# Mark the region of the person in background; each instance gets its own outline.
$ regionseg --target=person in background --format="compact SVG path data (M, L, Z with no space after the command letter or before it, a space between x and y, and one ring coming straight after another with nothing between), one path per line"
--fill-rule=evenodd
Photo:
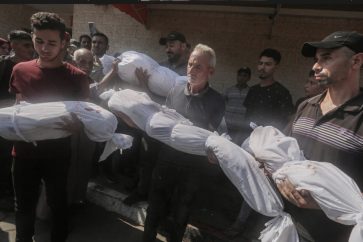
M248 82L251 78L251 71L249 67L241 67L237 72L237 83L233 86L228 88L225 92L224 96L226 104L226 108L225 117L228 133L232 139L233 142L241 146L242 141L248 136L249 131L249 127L245 121L245 117L246 109L243 104L249 90Z
M10 51L10 45L8 40L1 38L0 39L0 56L3 55L9 55Z
M7 35L12 49L12 54L8 55L0 56L0 108L10 106L15 103L15 95L10 93L9 92L9 84L12 71L14 66L18 63L31 60L34 54L34 50L31 35L25 31L19 30L13 30ZM0 209L13 211L14 207L13 194L13 189L11 177L11 169L12 159L11 152L13 143L0 137L0 155L1 159L0 166Z
M68 221L67 184L68 171L71 155L71 137L38 141L36 147L31 143L19 141L14 142L13 153L13 165L12 169L15 197L15 210L16 242L32 242L35 229L35 213L41 179L45 182L47 202L52 211L52 228L50 242L65 242L68 235ZM66 34L64 20L54 13L39 12L32 15L30 19L34 49L39 54L37 59L25 62L21 62L14 66L11 77L10 86L10 92L16 95L16 102L24 101L35 103L58 101L67 101L86 100L89 96L89 77L82 71L68 63L63 61L64 54L63 50L66 46ZM74 132L78 132L79 127L75 127L71 121L61 128Z
M91 50L94 56L94 66L93 70L91 74L91 78L96 82L100 82L103 78L112 68L112 62L114 61L115 57L106 54L106 53L109 48L109 38L103 33L98 32L92 35L92 45Z
M263 126L270 125L281 130L284 129L288 122L290 116L293 112L293 108L292 98L289 91L279 82L275 78L275 74L281 60L281 54L277 50L268 48L262 51L259 57L259 61L257 67L260 83L251 87L244 102L244 106L246 107L246 120L248 124L251 122Z
M300 98L296 101L295 108L296 111L298 107L303 101L304 101L309 98L313 97L321 93L326 89L326 85L319 83L316 79L314 70L310 70L309 72L309 76L304 86L305 96Z
M85 34L84 34L79 37L80 48L85 48L89 50L91 50L92 46L92 39L89 35Z
M363 128L362 124L363 116L363 93L360 84L361 71L363 64L363 34L353 31L337 31L326 36L323 40L316 42L306 42L302 47L302 56L314 58L313 68L315 79L321 84L326 85L327 89L322 93L307 100L300 104L290 129L286 133L295 138L307 159L312 160L332 163L353 179L357 184L361 191L363 190L363 165L362 161L363 153L362 139L363 135ZM324 242L328 241L343 242L348 241L352 226L339 224L327 218L308 191L304 190L296 190L292 183L287 179L278 185L279 192L290 202L285 202L285 209L293 217L296 222L301 224L316 242Z

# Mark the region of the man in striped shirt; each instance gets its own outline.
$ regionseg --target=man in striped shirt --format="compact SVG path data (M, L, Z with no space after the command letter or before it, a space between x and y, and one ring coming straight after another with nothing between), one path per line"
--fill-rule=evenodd
M226 107L225 118L228 130L228 133L231 137L233 142L239 145L242 143L243 139L247 136L249 131L248 126L245 121L245 117L246 109L243 104L249 90L247 83L251 78L251 71L249 67L241 67L237 72L237 81L236 85L230 87L226 90L224 95Z
M308 42L303 45L302 54L307 57L314 57L313 69L315 73L315 78L322 84L326 84L328 89L321 94L306 100L300 105L293 122L290 134L296 138L307 159L312 160L329 162L335 165L356 181L362 192L363 190L363 164L362 160L363 154L363 90L359 87L360 73L363 63L363 35L356 32L338 31L329 35L319 42ZM352 227L339 224L329 220L316 204L308 192L295 190L290 181L286 181L278 187L284 197L297 206L291 206L287 203L287 208L294 218L305 227L316 242L323 241L347 241ZM302 209L304 208L316 208L314 209Z

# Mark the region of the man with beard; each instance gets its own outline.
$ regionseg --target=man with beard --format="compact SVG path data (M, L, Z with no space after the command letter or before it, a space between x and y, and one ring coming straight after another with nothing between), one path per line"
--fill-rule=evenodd
M328 35L321 41L304 43L301 50L302 56L314 58L313 68L315 79L321 84L326 85L327 89L322 93L305 101L300 104L288 134L295 138L307 159L312 160L332 163L353 179L357 184L361 191L363 191L363 178L362 174L363 168L362 158L363 150L362 142L363 132L362 122L363 118L363 93L360 87L361 71L363 64L363 34L353 31L338 31ZM328 241L347 242L353 227L334 222L327 217L307 190L296 190L295 186L287 179L278 184L279 191L289 202L285 202L285 210L299 223L305 228L316 242L324 242Z
M281 84L274 79L274 74L277 69L281 59L281 54L277 50L268 48L262 51L257 68L260 80L260 83L251 87L244 102L244 106L246 107L246 119L247 123L253 122L255 124L264 126L269 125L273 126L279 129L283 129L286 125L289 117L293 112L293 107L292 98L288 90Z
M186 71L189 54L189 46L184 35L181 33L173 31L171 32L165 37L160 38L159 44L165 46L165 51L167 55L167 59L159 63L159 64L168 68L174 71L180 75L186 75Z

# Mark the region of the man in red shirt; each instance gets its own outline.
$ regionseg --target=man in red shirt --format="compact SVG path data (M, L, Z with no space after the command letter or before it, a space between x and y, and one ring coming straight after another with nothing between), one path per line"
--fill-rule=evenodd
M13 177L15 194L16 242L31 242L34 234L35 214L41 178L45 182L47 202L52 212L53 225L51 235L51 242L63 242L67 239L68 231L67 195L66 189L68 170L71 152L70 145L70 138L45 140L37 142L37 146L24 142L15 142L13 152ZM15 93L17 102L24 101L32 103L73 100L86 100L89 95L89 78L85 73L71 65L62 61L62 51L65 47L65 23L57 14L44 12L34 13L31 19L32 38L35 50L39 56L37 59L17 64L13 69L10 84L10 92Z

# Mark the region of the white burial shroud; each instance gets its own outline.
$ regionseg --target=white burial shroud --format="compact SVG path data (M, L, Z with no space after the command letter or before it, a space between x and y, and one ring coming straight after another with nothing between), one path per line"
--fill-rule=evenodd
M347 225L355 225L351 233L349 241L354 242L363 241L363 196L357 184L347 175L331 163L305 160L295 139L291 137L287 137L275 128L269 126L265 127L259 127L254 130L249 138L243 145L259 159L264 161L267 168L272 172L274 181L277 183L281 180L287 178L295 185L298 190L308 190L324 212L328 218L339 223Z
M187 82L187 77L177 75L177 73L170 69L159 65L157 62L147 55L145 54L134 51L128 51L124 52L118 57L121 61L118 65L118 75L122 80L134 85L139 85L139 81L135 73L136 68L141 68L144 70L146 70L149 75L148 86L151 92L160 96L166 97L172 88L177 85L184 84Z
M112 95L108 102L108 106L111 111L115 113L116 116L123 118L122 115L125 115L133 121L141 130L145 131L148 121L153 115L161 110L161 105L153 101L146 93L132 90L130 89L125 89L116 92Z
M262 231L259 239L263 242L295 242L299 241L296 229L291 219L290 215L283 211L283 201L261 169L259 168L259 164L252 155L247 152L237 145L223 137L217 136L210 136L206 142L206 149L212 150L219 162L220 166L224 172L241 194L250 207L263 215L275 218L265 224L266 228Z
M66 124L65 119L79 122L73 119L72 115L75 115L79 121L83 124L84 131L91 140L97 142L106 142L105 148L100 160L104 160L110 154L117 149L126 149L131 147L133 138L127 135L114 133L117 127L117 118L110 112L92 103L77 101L65 101L61 102L54 102L31 104L25 102L9 107L0 109L0 136L9 140L31 142L36 145L36 141L54 139L66 137L71 135L70 131L61 128Z
M174 110L153 102L147 94L129 89L125 89L114 93L108 103L110 110L123 119L125 114L129 118L142 130L146 132L149 136L158 140L180 151L191 154L200 155L206 155L205 150L205 142L208 136L217 135L207 130L195 126L188 120Z

